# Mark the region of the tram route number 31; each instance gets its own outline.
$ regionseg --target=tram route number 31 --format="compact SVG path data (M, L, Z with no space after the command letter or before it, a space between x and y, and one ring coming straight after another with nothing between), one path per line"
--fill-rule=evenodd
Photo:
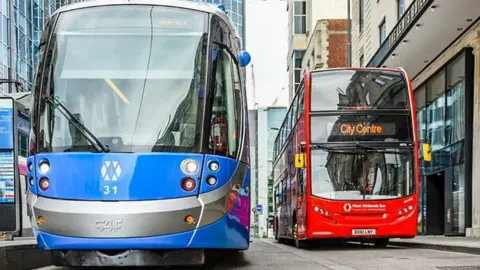
M117 195L118 191L118 189L117 185L113 184L119 179L117 178L113 179L104 179L105 183L103 187L103 194L108 195ZM110 182L111 184L107 184ZM113 183L111 183L112 181Z
M103 189L103 193L106 195L112 194L116 195L118 191L118 189L116 185L111 186L109 185L104 185Z

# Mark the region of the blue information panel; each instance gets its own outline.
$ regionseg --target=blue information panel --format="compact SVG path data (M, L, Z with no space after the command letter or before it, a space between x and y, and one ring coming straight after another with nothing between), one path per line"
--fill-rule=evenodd
M14 147L14 105L12 99L0 99L0 203L6 203L15 204L15 186L14 175L15 170Z
M0 231L9 232L17 232L21 227L21 221L19 218L20 206L19 193L18 170L16 154L16 115L15 100L8 96L0 96Z
M14 160L13 151L2 151L0 154L0 203L15 203L14 176Z

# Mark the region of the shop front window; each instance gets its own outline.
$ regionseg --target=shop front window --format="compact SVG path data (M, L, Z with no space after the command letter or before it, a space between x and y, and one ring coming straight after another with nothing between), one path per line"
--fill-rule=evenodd
M446 228L445 234L465 234L465 158L464 147L467 123L465 122L466 114L465 71L465 53L460 56L452 61L444 68L440 70L423 84L415 90L415 100L417 111L417 133L419 141L423 142L426 138L432 147L432 159L429 163L423 161L422 146L419 150L421 179L419 197L419 210L417 229L419 233L429 233L426 226L427 212L427 197L436 195L435 190L427 191L427 184L430 175L443 172L451 175L444 175L445 179L452 179L452 182L448 181L444 184L451 183L452 187L445 187L448 191L452 190L452 196L446 196L444 212L450 215L451 230Z
M464 165L462 164L460 165L454 166L453 173L453 187L452 192L453 204L451 216L452 220L452 233L465 233L465 200L464 196L465 194L464 190L465 182L465 172Z

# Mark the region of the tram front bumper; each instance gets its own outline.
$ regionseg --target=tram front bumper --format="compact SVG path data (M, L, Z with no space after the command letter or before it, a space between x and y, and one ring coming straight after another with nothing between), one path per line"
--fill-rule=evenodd
M32 225L40 247L49 250L62 250L81 249L92 250L113 249L117 250L140 249L220 248L247 249L249 245L249 229L240 218L231 211L227 211L226 202L230 185L226 185L216 190L197 196L165 200L109 202L60 200L28 194L27 201ZM194 222L187 222L186 216L193 217Z

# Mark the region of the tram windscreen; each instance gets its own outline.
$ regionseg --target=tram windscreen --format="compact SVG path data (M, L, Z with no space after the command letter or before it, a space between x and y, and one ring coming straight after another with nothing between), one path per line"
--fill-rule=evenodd
M184 9L160 6L136 5L119 5L88 8L64 12L60 14L48 48L53 53L52 62L46 63L44 73L50 75L52 80L50 94L54 96L97 137L109 146L110 152L154 151L187 151L195 146L196 133L201 131L197 127L198 102L204 82L208 17L207 13ZM52 151L73 151L89 144L67 120L59 112L49 118L51 145Z

